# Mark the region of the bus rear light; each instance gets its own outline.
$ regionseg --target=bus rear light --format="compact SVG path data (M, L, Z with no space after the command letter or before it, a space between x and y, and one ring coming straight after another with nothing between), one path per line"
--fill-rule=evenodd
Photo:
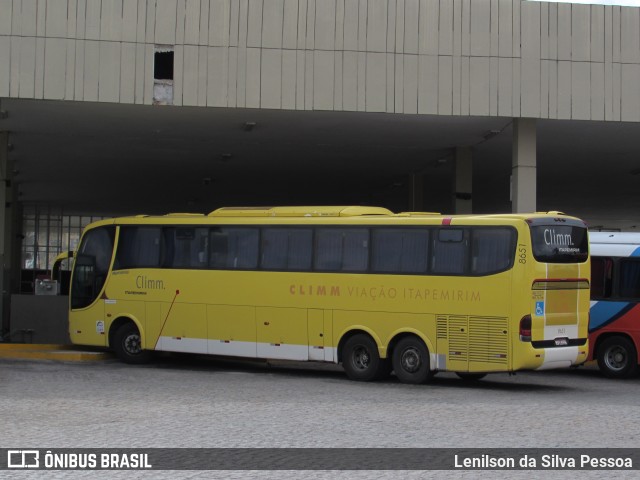
M531 337L532 321L530 315L525 315L520 322L519 330L520 340L524 342L531 342Z

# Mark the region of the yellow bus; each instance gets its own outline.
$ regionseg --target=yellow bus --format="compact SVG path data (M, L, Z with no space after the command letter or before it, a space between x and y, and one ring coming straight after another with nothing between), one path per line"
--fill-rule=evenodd
M109 347L126 363L146 362L153 351L185 352L233 357L341 363L349 378L366 382L394 373L400 381L423 384L439 371L453 371L463 379L477 380L487 373L567 367L583 363L587 355L590 268L586 225L581 220L558 213L450 216L416 212L395 214L381 207L326 207L221 208L209 214L176 214L117 218L96 222L86 227L74 259L71 282L69 326L72 343Z

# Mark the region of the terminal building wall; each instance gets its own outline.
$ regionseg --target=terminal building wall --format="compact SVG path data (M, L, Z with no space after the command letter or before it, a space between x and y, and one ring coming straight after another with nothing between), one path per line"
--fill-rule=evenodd
M155 46L174 47L173 104L187 106L381 112L414 114L467 115L640 122L640 8L501 0L0 0L0 97L153 104Z

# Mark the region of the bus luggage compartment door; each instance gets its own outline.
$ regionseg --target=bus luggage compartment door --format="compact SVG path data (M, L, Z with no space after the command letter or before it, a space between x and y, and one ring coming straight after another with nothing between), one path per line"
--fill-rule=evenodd
M438 354L445 353L447 360L445 370L465 372L480 372L503 371L509 369L509 342L508 321L507 317L490 317L450 315L437 315Z
M324 339L324 310L314 309L310 309L307 311L308 319L308 350L309 360L322 361L326 360L324 350L325 346Z
M298 360L309 360L308 342L307 309L293 308L259 307L256 310L257 334L257 354L259 358L264 358Z

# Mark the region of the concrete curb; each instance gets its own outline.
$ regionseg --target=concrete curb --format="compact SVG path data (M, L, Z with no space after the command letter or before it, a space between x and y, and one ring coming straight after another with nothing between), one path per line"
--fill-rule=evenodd
M4 358L17 359L40 359L62 361L74 361L81 362L105 360L114 358L113 353L102 351L91 351L79 350L75 346L65 345L43 344L30 344L0 343L0 359Z

